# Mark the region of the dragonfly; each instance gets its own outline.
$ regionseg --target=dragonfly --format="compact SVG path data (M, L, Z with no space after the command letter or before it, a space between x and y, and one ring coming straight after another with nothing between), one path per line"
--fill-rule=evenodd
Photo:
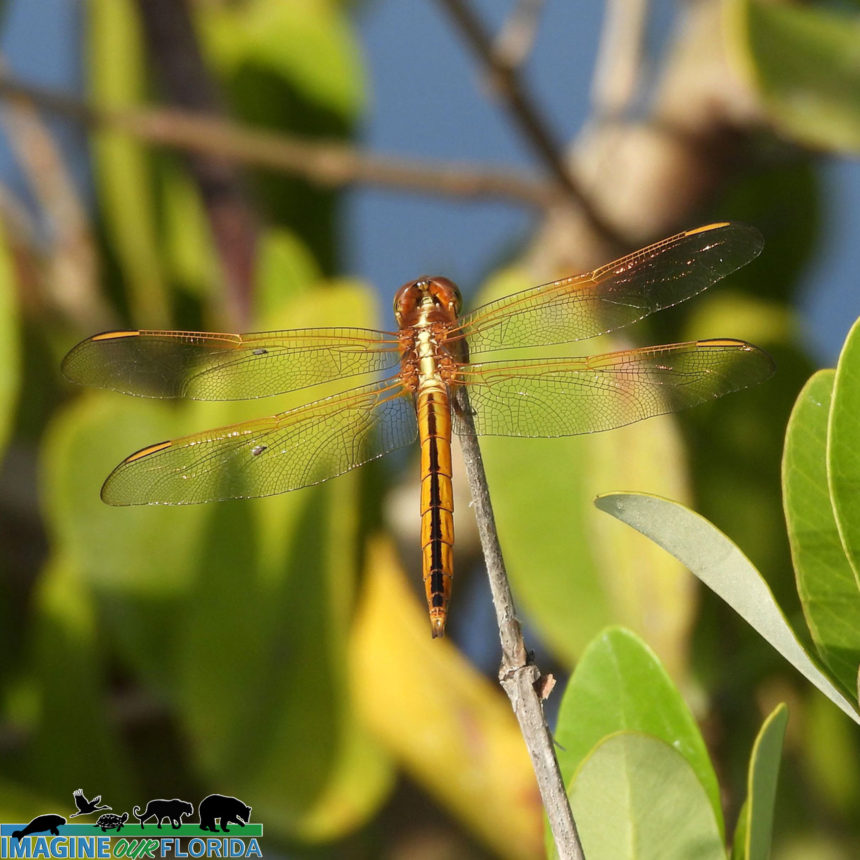
M318 484L419 440L421 472L420 508L422 569L432 636L444 636L452 587L454 534L451 448L453 434L522 437L559 437L603 431L699 404L764 381L774 371L770 355L745 341L726 339L701 340L575 357L527 358L484 361L485 353L574 342L614 331L694 296L755 258L763 247L762 235L752 226L723 221L682 232L595 269L508 295L461 315L462 298L458 287L446 277L422 277L402 285L393 298L397 332L343 327L297 329L244 334L146 330L111 331L95 335L75 346L64 359L63 372L74 382L147 397L229 400L267 397L353 377L367 377L358 386L270 416L151 445L127 457L108 475L100 494L108 505L183 504L269 496ZM468 410L452 408L460 388L468 394Z

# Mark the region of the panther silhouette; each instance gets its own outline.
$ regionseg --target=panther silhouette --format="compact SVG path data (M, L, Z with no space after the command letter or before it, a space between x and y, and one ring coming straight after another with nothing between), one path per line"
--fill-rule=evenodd
M173 829L179 829L182 823L182 817L192 815L194 811L193 805L189 802L175 798L170 800L162 799L153 799L148 802L142 814L139 814L139 806L134 806L133 813L143 828L144 821L154 816L157 820L159 830L164 819L170 820Z

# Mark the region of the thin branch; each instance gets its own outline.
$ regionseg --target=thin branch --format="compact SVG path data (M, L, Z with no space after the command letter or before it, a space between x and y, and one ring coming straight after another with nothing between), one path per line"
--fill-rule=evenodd
M624 245L623 239L596 209L569 169L562 155L563 149L550 130L548 123L523 85L514 67L502 62L494 49L491 37L465 0L439 0L457 25L488 72L491 82L527 141L546 167L562 191L581 208L598 234L605 240L614 244Z
M461 386L455 393L455 403L459 416L471 433L459 436L482 547L487 568L502 646L502 660L499 675L501 684L511 702L532 762L541 796L559 856L563 860L585 860L557 761L552 736L546 721L539 692L542 673L529 657L515 611L512 595L497 534L489 491L466 390Z
M546 210L559 201L554 185L513 169L487 170L482 167L369 154L348 145L257 131L238 124L208 116L167 109L109 109L48 89L26 84L11 76L0 74L0 95L69 118L90 128L106 128L125 132L148 143L193 152L217 154L227 160L295 175L327 187L359 184L459 198L499 199Z

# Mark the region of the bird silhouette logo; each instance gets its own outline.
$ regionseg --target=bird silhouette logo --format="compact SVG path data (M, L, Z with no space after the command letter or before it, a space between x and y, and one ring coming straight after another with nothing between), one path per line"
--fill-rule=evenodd
M101 795L96 796L93 800L88 800L84 794L83 789L79 788L73 792L73 798L78 811L69 815L69 819L82 815L90 814L98 810L106 809L110 811L111 807L107 805L100 805L101 799Z

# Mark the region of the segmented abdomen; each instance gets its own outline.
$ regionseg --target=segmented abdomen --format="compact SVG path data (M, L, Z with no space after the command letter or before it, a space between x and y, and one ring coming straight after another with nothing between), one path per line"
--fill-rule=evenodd
M453 544L454 540L451 453L451 425L450 402L446 386L437 380L431 380L420 386L417 398L417 408L421 454L421 534L424 582L431 623L432 635L436 637L444 635L453 574Z

